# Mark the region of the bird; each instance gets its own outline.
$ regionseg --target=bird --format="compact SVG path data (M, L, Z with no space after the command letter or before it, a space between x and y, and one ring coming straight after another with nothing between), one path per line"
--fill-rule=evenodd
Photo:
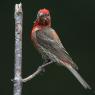
M51 16L49 10L44 8L45 9L40 9L37 14L36 21L35 19L31 34L31 39L35 47L41 55L43 60L44 60L44 64L46 64L46 63L51 61L51 62L55 63L56 61L56 63L66 67L75 77L85 89L90 89L88 90L92 89L90 85L86 82L78 72L78 67L74 61L72 59L70 55L64 47L58 35L54 29L52 28L51 23Z

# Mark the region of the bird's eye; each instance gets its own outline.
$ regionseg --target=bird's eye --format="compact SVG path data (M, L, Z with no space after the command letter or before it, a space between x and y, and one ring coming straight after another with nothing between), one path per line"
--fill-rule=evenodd
M44 16L49 16L49 14L45 14Z
M38 13L37 16L37 17L41 17L43 14L42 13Z
M46 15L49 16L49 14Z

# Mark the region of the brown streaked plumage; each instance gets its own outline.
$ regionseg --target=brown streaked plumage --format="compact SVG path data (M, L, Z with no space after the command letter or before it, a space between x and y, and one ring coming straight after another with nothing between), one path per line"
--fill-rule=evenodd
M59 37L58 36L54 29L51 28L51 19L49 11L46 9L40 9L42 10L38 11L37 19L36 20L33 27L31 37L35 45L35 46L39 52L42 56L42 57L47 63L47 60L51 60L52 61L60 64L66 67L76 78L83 86L86 89L91 89L91 88L86 82L80 75L76 70L78 69L78 66L74 63L72 59L62 44Z

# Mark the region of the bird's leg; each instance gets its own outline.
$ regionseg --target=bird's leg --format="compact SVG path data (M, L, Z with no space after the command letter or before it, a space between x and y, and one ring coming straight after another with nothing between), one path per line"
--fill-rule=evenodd
M43 53L42 53L43 65L38 67L43 69L42 70L44 73L45 71L44 67L41 66L46 66L44 65L49 64L49 61L51 64L51 61L47 55Z
M43 53L42 54L43 64L45 64L51 61L47 55Z

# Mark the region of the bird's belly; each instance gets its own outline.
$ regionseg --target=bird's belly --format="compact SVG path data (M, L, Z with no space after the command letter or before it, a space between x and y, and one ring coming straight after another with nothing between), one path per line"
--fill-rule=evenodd
M41 46L39 46L39 52L40 52L42 56L46 56L51 60L54 62L55 62L59 63L59 59L53 54L49 51L43 47Z

